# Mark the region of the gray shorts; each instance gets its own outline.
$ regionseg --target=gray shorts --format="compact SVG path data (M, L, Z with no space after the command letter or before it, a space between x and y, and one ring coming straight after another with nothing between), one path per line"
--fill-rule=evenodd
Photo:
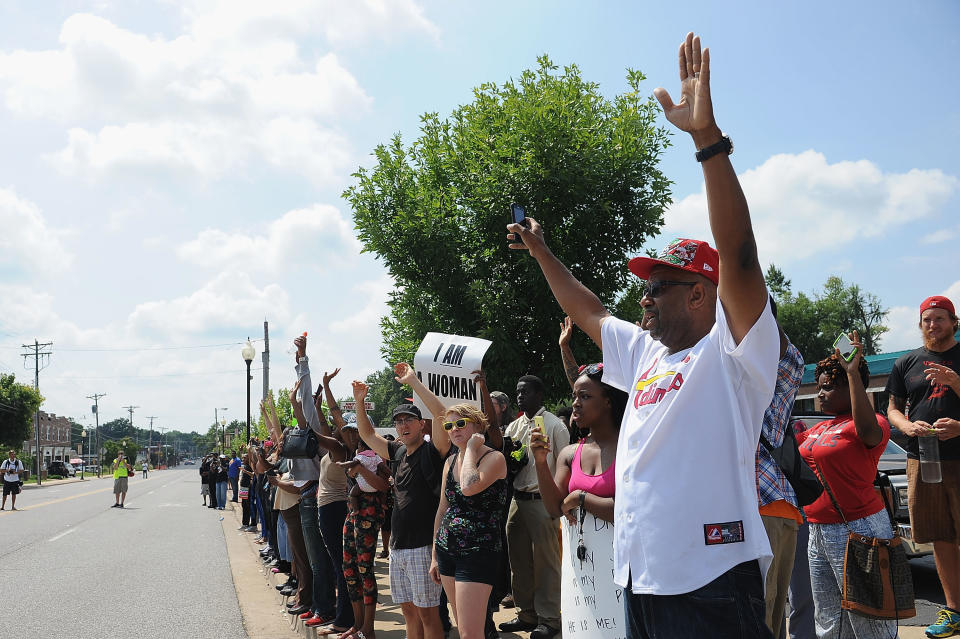
M432 552L432 545L418 548L408 549L391 549L389 559L389 574L391 594L391 600L395 603L411 602L419 608L426 608L439 606L440 600L441 586L435 583L429 574Z
M116 494L126 493L128 489L128 477L121 477L119 478L115 478L114 484L114 488L113 492Z
M202 496L206 496L210 494L209 484L205 483L201 483L201 494Z

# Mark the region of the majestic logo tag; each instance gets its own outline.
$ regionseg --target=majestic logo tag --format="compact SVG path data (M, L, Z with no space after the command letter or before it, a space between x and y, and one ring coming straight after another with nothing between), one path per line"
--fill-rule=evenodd
M744 531L742 519L739 521L709 524L704 524L704 537L706 545L717 545L740 542L744 542Z

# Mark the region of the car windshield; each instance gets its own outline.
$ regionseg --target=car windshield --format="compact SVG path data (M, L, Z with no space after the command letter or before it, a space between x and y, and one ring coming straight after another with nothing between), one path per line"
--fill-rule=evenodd
M891 455L906 455L908 452L892 440L889 440L882 456Z

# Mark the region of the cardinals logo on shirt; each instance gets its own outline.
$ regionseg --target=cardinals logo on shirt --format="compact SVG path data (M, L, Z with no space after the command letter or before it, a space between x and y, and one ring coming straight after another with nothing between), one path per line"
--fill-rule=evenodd
M641 375L635 386L634 408L638 409L642 406L659 403L669 392L680 389L683 383L683 375L677 371L667 371L650 377L651 372L655 369L659 359Z

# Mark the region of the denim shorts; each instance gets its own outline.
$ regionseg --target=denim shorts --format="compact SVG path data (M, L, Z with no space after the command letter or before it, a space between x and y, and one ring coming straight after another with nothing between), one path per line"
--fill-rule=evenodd
M436 551L439 572L443 576L454 577L456 582L473 582L494 585L498 579L500 570L501 552L478 550L462 558L455 557L437 546Z

